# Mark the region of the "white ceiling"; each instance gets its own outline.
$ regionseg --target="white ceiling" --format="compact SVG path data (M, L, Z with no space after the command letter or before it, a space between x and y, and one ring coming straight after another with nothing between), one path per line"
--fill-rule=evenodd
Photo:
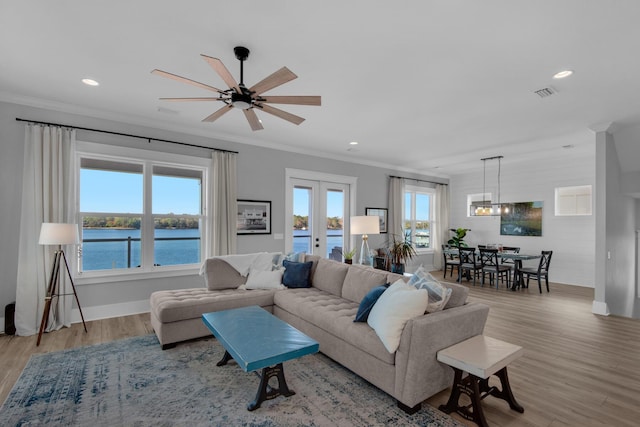
M593 149L593 125L614 121L618 127L634 129L640 122L640 0L546 0L334 1L171 1L161 0L111 1L49 0L29 1L0 0L0 100L53 107L62 110L244 143L274 147L430 174L447 176L482 167L481 157L504 155L503 164L554 156L575 156ZM155 67L221 88L227 87L199 54L220 58L239 81L239 66L232 49L239 44L252 50L243 74L247 87L285 65L298 75L298 79L269 91L270 95L322 95L322 106L278 106L308 119L299 126L258 111L265 129L252 133L241 111L232 111L213 123L200 122L220 106L216 103L166 103L157 98L211 96L211 92L149 74ZM633 137L640 132L629 132L628 159L622 159L623 170L640 169L640 146ZM575 70L573 77L554 81L553 74L564 69ZM558 93L543 99L533 91L550 86ZM96 88L85 86L79 80L90 76L102 84ZM348 152L350 141L360 142L356 149ZM570 151L562 145L575 145Z

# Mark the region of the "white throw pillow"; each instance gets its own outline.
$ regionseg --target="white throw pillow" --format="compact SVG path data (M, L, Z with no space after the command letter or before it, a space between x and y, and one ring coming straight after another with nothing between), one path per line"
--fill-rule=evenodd
M452 294L452 290L443 285L428 272L421 265L414 273L408 283L418 289L426 289L429 295L429 302L426 311L430 313L444 309Z
M407 321L424 314L428 303L428 292L423 289L419 290L400 279L393 284L382 294L373 307L369 315L367 322L375 331L383 343L385 347L390 353L394 353L397 349L399 345L403 329Z
M271 271L257 270L252 268L248 276L246 284L244 286L245 289L284 289L285 287L281 284L282 278L282 271L278 270Z

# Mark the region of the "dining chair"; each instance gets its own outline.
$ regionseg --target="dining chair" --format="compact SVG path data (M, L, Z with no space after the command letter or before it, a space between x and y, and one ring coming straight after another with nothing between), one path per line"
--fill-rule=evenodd
M467 278L469 279L469 273L473 274L473 285L475 286L477 276L481 273L482 267L480 263L476 259L476 249L473 247L459 247L459 258L460 262L458 276L458 282L461 282L462 277L462 273L464 270L467 274Z
M549 287L548 272L553 251L541 251L541 256L539 264L537 268L521 268L521 274L526 275L526 285L528 288L530 276L532 276L537 279L540 293L542 293L541 280L544 277L545 281L547 292L549 292Z
M450 267L451 269L450 273L450 277L453 277L453 272L455 268L459 269L460 265L460 259L453 254L447 255L444 250L451 249L449 245L442 244L442 249L444 272L444 278L446 278L447 269Z
M516 260L507 258L500 258L501 264L509 266L512 273L512 284L518 279L515 277L516 264ZM514 253L516 254L520 252L520 247L516 247L502 246L502 253Z
M489 274L489 278L491 282L495 281L496 289L498 289L500 279L506 279L507 288L510 288L510 284L511 270L509 266L499 263L498 256L498 249L479 249L482 275L482 285L484 285L486 275Z

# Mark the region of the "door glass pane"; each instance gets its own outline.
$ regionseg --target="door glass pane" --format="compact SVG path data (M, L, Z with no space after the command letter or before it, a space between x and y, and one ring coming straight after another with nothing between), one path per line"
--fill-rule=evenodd
M327 190L326 195L326 204L327 208L326 217L326 238L327 258L333 259L339 261L343 260L341 251L343 247L344 243L344 194L342 190Z
M312 195L312 188L301 187L295 186L293 192L293 248L294 252L305 252L309 254L313 253L312 250L311 240L312 232L310 218Z

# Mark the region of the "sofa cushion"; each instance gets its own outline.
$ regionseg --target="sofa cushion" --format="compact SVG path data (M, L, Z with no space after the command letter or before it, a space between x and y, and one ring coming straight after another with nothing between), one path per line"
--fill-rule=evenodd
M382 294L387 288L388 284L373 288L367 293L360 303L354 322L366 322L371 310L379 298Z
M411 319L419 316L424 315L428 301L428 294L426 290L418 289L406 283L402 280L398 280L385 291L380 297L372 309L367 322L375 331L389 353L395 353L399 345L402 333L406 323Z
M233 289L246 283L247 278L243 276L227 262L220 258L210 258L205 260L203 267L203 272L207 289L212 291L214 290Z
M192 289L170 290L153 292L150 297L150 304L152 312L160 322L165 323L180 321L199 317L204 313L217 311L253 305L268 307L273 305L273 297L276 290L248 290L230 289L211 291L205 288L190 288Z
M368 266L356 265L352 265L348 269L342 288L342 297L359 303L371 289L383 285L387 282L387 274L379 270L376 270Z
M311 271L311 282L313 286L313 276L314 276L318 261L322 258L318 255L314 255L306 254L304 260L304 262L312 262L313 264Z
M314 287L340 297L343 284L346 275L349 268L349 265L335 261L322 258L318 260L318 264L312 278L312 285Z
M353 322L359 304L313 287L306 289L292 289L276 292L274 296L274 303L280 308L306 321L378 359L387 364L395 364L395 354L389 354L373 329L367 324L363 322Z
M266 271L260 270L256 270L251 268L246 283L244 286L245 289L284 289L282 282L283 274L281 270Z
M445 310L451 308L458 307L466 304L467 298L469 293L469 289L465 286L454 283L446 282L441 282L442 285L453 290L450 297L444 308Z
M310 277L313 262L296 262L284 260L282 265L285 269L282 278L282 283L289 288L307 288L311 286Z

